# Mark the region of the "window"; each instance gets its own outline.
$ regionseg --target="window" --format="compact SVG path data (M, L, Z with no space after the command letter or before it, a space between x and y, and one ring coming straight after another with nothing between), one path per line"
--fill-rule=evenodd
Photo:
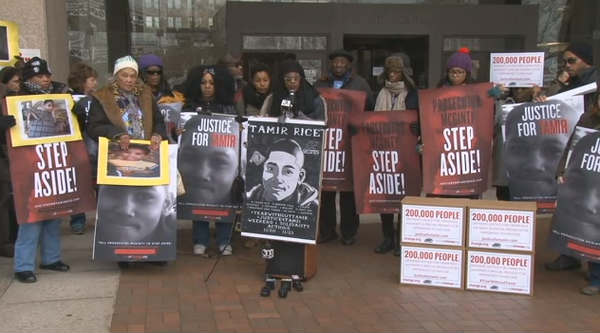
M152 6L152 2L154 1L150 0L145 0L144 3L144 8L151 8Z
M154 7L155 9L159 9L159 0L154 0Z
M168 28L173 28L174 26L174 22L173 17L168 17Z
M172 9L173 7L173 0L168 0L168 1L167 5L168 9Z
M181 29L182 27L182 18L180 17L176 17L175 20L175 28L177 29Z
M156 28L160 28L160 24L159 17L154 17L154 27Z
M181 0L174 0L174 8L179 9L181 8Z
M146 16L145 19L145 27L148 28L152 28L153 26L153 18L150 16Z
M327 46L327 38L324 36L243 36L243 48L249 50L255 50L259 49L270 50L325 50Z
M214 18L210 17L208 19L208 24L209 28L213 26L213 19Z

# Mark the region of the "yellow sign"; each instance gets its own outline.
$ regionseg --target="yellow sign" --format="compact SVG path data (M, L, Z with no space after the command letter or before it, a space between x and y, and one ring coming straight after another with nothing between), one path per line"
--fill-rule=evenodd
M74 103L70 94L44 94L40 95L11 96L6 98L7 111L9 115L14 115L17 124L10 129L10 135L13 147L33 145L65 141L74 141L81 140L82 138L79 126L76 116L71 112Z
M116 185L145 186L164 185L169 184L169 158L168 141L165 140L160 143L159 149L155 151L150 148L150 141L144 140L131 140L127 150L122 149L117 141L110 141L106 138L100 136L99 140L97 184Z
M11 66L16 61L15 56L20 55L19 42L19 32L18 25L13 22L0 20L0 67Z

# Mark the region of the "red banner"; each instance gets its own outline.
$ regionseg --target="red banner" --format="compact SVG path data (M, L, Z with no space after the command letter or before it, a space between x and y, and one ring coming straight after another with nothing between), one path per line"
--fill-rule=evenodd
M421 191L421 173L418 153L416 149L417 135L410 130L410 125L418 121L417 111L413 110L396 112L391 111L381 112L371 112L355 115L351 121L352 126L356 129L356 134L352 136L353 171L354 189L357 210L359 214L374 213L401 213L401 200L406 195L418 196Z
M364 109L366 98L366 93L362 91L358 91L342 89L324 88L318 90L325 99L327 103L327 107L328 127L325 134L325 142L323 154L323 168L322 189L328 191L352 191L352 163L350 143L350 137L348 131L348 121L351 117L351 114L361 114Z
M12 147L8 144L11 177L13 186L15 206L18 223L29 223L66 216L93 210L96 208L96 202L89 159L84 142L80 141L46 143L32 146Z
M475 195L480 194L486 190L488 185L488 172L491 158L493 129L493 117L494 103L492 98L488 96L488 90L492 88L492 83L481 83L462 86L423 90L419 91L421 128L423 147L423 159L424 191L429 194L448 195Z

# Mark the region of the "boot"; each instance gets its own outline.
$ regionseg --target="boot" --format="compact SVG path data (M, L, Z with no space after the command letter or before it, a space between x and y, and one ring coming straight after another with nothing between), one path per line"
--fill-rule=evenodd
M280 298L286 298L289 291L290 291L291 287L291 283L292 281L288 279L283 279L285 280L281 280L280 288L278 294Z
M385 237L382 243L377 247L374 250L375 253L382 254L386 253L394 249L395 246L393 238L387 237Z
M269 297L272 289L273 291L275 287L275 280L273 279L266 279L265 284L261 290L260 295L260 296L265 297Z

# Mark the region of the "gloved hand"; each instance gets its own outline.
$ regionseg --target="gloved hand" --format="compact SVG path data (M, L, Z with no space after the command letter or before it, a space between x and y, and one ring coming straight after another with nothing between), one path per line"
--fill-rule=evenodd
M0 116L0 131L4 131L16 125L16 120L14 116L10 115L4 115Z

